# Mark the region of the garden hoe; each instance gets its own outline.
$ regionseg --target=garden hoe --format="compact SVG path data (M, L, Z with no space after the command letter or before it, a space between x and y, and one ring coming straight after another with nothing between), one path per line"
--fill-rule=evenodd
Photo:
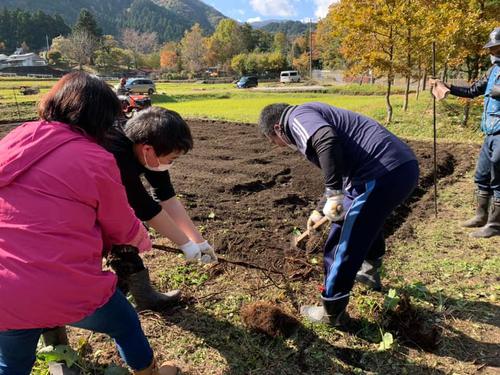
M329 220L328 218L324 216L310 228L308 229L303 233L297 236L294 236L292 240L292 245L297 248L299 248L302 243L308 239L309 239L310 235L316 231L320 228L326 223L330 221Z

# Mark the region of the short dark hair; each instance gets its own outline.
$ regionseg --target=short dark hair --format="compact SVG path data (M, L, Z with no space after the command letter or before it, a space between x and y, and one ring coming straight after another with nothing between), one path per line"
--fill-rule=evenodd
M153 147L157 155L165 155L175 151L186 153L193 148L193 141L190 129L187 124L178 113L167 109L156 107L150 107L140 112L126 123L125 128L125 132L128 138L135 144L147 144Z
M261 112L259 119L259 128L262 134L266 136L270 136L275 135L274 125L278 123L284 110L289 106L289 104L283 103L277 103L266 106Z
M84 72L79 71L67 74L60 79L42 99L39 105L38 111L40 118L49 121L58 121L72 126L77 129L82 130L88 135L94 138L98 143L102 143L107 130L112 127L116 119L122 115L121 105L116 95L106 82L96 76L88 74Z

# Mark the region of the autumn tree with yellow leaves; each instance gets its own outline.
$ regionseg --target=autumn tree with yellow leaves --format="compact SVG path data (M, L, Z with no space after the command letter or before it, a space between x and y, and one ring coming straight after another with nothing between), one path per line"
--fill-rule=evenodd
M432 44L437 43L437 65L444 79L450 70L466 72L468 80L475 80L484 68L486 52L482 48L489 33L498 23L498 14L500 14L500 2L495 0L342 0L330 7L329 13L318 25L318 46L322 52L323 64L327 66L340 57L332 49L338 45L338 51L345 62L348 74L357 75L370 71L377 77L384 77L387 82L386 96L387 122L392 121L393 109L391 102L391 89L396 75L404 77L406 82L404 109L408 108L409 87L412 80L424 78L430 73L432 58Z

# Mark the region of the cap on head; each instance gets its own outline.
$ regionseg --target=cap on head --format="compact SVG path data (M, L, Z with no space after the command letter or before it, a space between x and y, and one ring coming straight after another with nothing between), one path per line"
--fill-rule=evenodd
M496 27L490 34L488 43L485 44L483 48L490 48L498 46L500 46L500 27Z

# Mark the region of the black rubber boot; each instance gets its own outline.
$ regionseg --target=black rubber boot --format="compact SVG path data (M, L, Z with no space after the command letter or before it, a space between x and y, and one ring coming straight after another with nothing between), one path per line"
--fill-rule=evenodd
M491 206L491 210L489 214L488 220L485 226L470 234L471 237L476 238L489 238L495 236L500 236L500 199L494 199Z
M482 227L487 223L488 219L488 214L490 205L491 197L491 193L483 190L477 190L476 193L477 206L476 207L476 215L472 218L462 224L463 227L471 228L476 227Z
M180 290L173 290L166 293L160 293L155 290L151 284L148 269L144 269L136 273L129 275L126 280L130 293L133 297L139 310L149 309L152 310L161 310L167 307L177 304L180 300L181 294Z
M300 314L313 323L326 323L336 327L344 326L349 321L349 317L346 311L346 307L349 301L349 295L340 299L334 300L329 300L322 297L323 306L313 306L309 305L300 307Z
M125 295L128 291L134 297L138 310L162 310L167 307L177 304L180 300L181 292L177 289L164 294L156 291L151 284L148 270L145 267L137 248L127 245L114 245L111 251L107 256L107 263L115 272L118 277L118 286Z
M375 260L365 260L362 265L361 268L356 275L356 281L357 281L376 291L381 291L381 286L380 269L382 265L382 258L379 258Z

